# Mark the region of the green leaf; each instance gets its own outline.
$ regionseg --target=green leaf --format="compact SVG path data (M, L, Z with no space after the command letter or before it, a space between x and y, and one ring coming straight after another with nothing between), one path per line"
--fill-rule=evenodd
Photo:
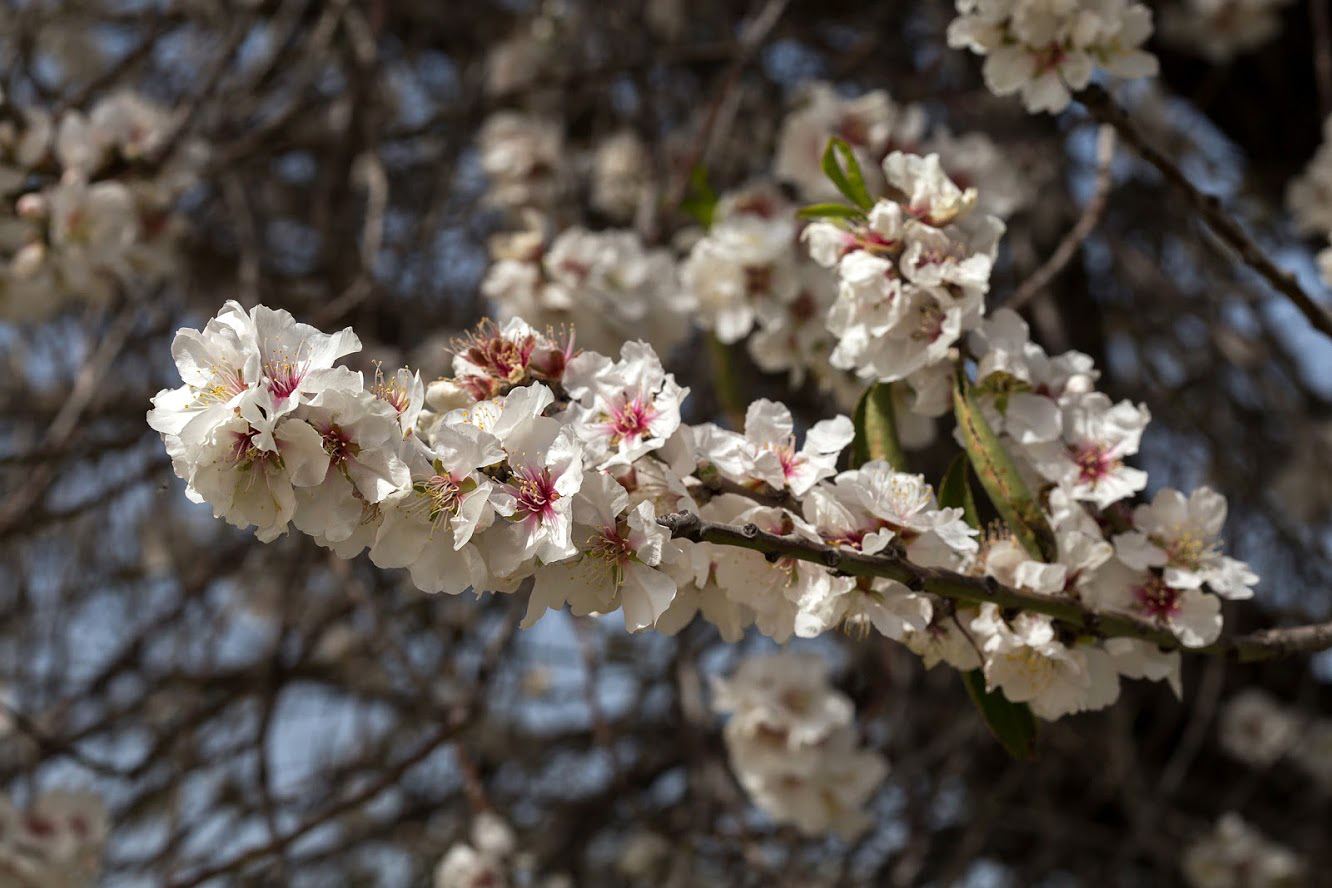
M1004 697L1001 691L990 692L987 688L983 672L979 669L960 674L969 695L990 731L1012 757L1016 759L1026 759L1032 756L1036 731L1036 722L1028 705L1024 703L1015 703Z
M869 194L865 184L861 168L852 148L842 139L834 136L830 140L823 155L822 162L823 171L843 195L854 204L867 212L874 206L874 201Z
M809 219L832 218L864 220L864 212L858 208L836 203L819 203L800 208L797 212L797 217Z
M1034 559L1050 563L1055 562L1057 553L1054 535L1040 507L1020 475L1014 462L988 424L975 399L969 384L959 367L954 386L954 410L966 452L987 495L1015 537Z
M681 203L681 209L706 229L711 227L719 197L708 181L706 169L702 165L698 165L691 171L688 187L684 198Z
M851 449L852 468L858 467L871 460L883 460L899 471L905 470L906 460L897 434L892 396L891 383L877 382L871 385L858 401L853 418L855 433Z
M979 529L980 525L977 508L970 482L970 463L965 453L959 453L950 464L941 481L938 492L938 500L941 507L948 508L962 508L966 522L973 528Z

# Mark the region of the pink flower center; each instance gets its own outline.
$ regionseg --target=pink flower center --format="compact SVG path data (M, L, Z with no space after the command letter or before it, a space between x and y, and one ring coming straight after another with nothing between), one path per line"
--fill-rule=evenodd
M266 361L263 367L263 372L268 378L268 389L279 405L298 388L306 375L307 368L301 363L285 359Z
M590 541L590 545L587 551L588 556L609 562L618 565L625 565L633 555L632 547L618 525L614 528L608 527L603 529Z
M271 454L259 448L253 441L258 434L258 430L251 428L245 432L234 432L231 459L234 464L246 468L256 463L264 461Z
M359 448L348 433L340 427L331 424L320 430L323 437L323 447L330 459L331 464L337 465L357 456L359 452Z
M1080 482L1094 484L1111 474L1120 462L1106 446L1093 442L1087 442L1070 449L1070 455L1078 468Z
M612 408L610 426L612 430L612 444L617 444L621 441L636 442L649 434L651 421L656 418L657 412L650 401L644 401L640 396Z
M1168 586L1162 578L1154 576L1139 585L1134 587L1132 591L1141 611L1151 617L1165 619L1179 612L1180 606L1179 599L1182 591Z
M546 467L539 470L521 469L515 476L515 482L517 505L516 512L519 518L534 517L544 520L554 517L554 503L561 497L555 488L555 483Z

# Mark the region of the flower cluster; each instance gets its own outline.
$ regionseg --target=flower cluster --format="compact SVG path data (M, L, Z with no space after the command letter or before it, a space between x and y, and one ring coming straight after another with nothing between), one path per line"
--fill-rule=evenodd
M1162 9L1161 18L1161 37L1180 49L1199 55L1216 64L1227 64L1236 56L1255 50L1275 37L1281 29L1281 7L1289 5L1292 0L1181 0Z
M181 222L172 214L176 199L194 182L203 158L202 145L190 139L169 147L177 123L170 113L133 92L116 92L97 102L86 115L74 109L55 117L41 108L13 108L0 127L0 189L13 216L0 215L0 318L34 320L50 316L71 299L104 300L120 286L158 282L173 270Z
M1228 813L1219 819L1213 831L1197 840L1186 849L1182 861L1182 869L1192 888L1285 888L1306 883L1304 863L1290 850L1267 839L1235 813Z
M565 875L552 875L536 880L532 879L532 865L529 856L517 850L517 840L509 824L490 810L478 814L472 823L470 842L455 842L437 864L434 874L434 888L506 888L511 885L534 885L540 888L567 888L572 884Z
M899 428L953 410L976 411L956 432L974 458L966 430L983 425L1012 466L1013 484L1033 491L1019 526L998 525L982 536L956 502L943 508L926 480L878 458L847 468L841 456L856 434L845 415L813 423L797 444L797 423L784 404L761 399L748 406L742 431L681 421L686 394L647 342L628 341L615 359L513 318L485 325L456 345L452 376L428 385L406 370L372 384L334 362L360 348L350 329L328 336L279 311L228 304L202 331L180 330L173 351L185 386L160 392L149 415L191 497L268 541L295 527L345 558L366 549L376 566L406 568L415 586L427 592L530 592L524 626L565 605L577 616L622 611L627 629L676 633L698 613L732 641L751 627L779 642L840 628L897 639L932 663L983 670L988 685L1047 719L1112 704L1124 676L1179 684L1179 655L1138 639L1073 636L1046 615L947 603L893 578L842 573L823 561L766 554L668 530L665 515L685 511L718 525L996 581L1006 588L1129 615L1173 634L1183 648L1207 647L1221 633L1221 598L1248 598L1258 577L1220 549L1227 504L1214 490L1164 491L1134 510L1127 501L1146 487L1146 474L1130 465L1150 416L1144 406L1112 401L1094 388L1098 374L1086 354L1047 355L1011 310L984 317L983 302L1002 222L975 212L976 194L944 176L938 157L890 152L882 167L891 196L810 224L802 233L835 288L822 323L816 311L803 322L830 335L832 364L870 379L903 382ZM778 326L786 308L802 302L792 209L774 188L757 186L727 195L681 272L705 322L725 341ZM661 283L637 266L655 261L632 236L571 230L539 258L497 265L487 283L527 277L527 293L603 291L627 313L662 300L638 289Z
M723 732L733 771L753 802L778 823L790 823L810 837L833 832L848 840L857 837L872 821L864 806L889 771L883 756L861 746L855 728L853 702L830 685L825 660L814 654L787 652L746 658L730 678L713 678L713 707L716 712L731 714Z
M986 56L983 71L986 86L998 96L1020 93L1028 111L1058 113L1068 106L1072 92L1087 87L1097 66L1115 77L1134 78L1154 76L1159 68L1155 57L1140 48L1152 32L1151 10L1142 3L1120 0L957 0L958 17L948 26L948 45Z
M1261 690L1249 689L1229 700L1222 712L1219 729L1219 737L1222 747L1233 757L1256 767L1267 768L1283 758L1310 779L1315 787L1325 794L1332 794L1332 718L1312 718L1292 708L1287 707Z
M0 797L0 884L59 887L93 885L101 868L101 859L109 828L106 808L98 797L85 792L51 791L40 795L26 811L20 811L6 798Z
M1319 267L1325 283L1332 288L1332 115L1324 121L1322 143L1302 174L1289 182L1286 191L1286 204L1293 217L1296 230L1302 234L1312 234L1329 239L1329 245L1318 254Z
M498 237L491 250L495 258L481 286L482 293L490 299L501 322L517 317L541 326L564 326L576 328L581 345L601 351L614 351L621 343L646 333L655 349L666 354L685 337L694 300L679 280L675 259L668 250L646 248L638 234L628 230L591 231L576 226L565 230L548 243L539 229Z
M943 171L937 155L921 156L893 152L882 162L885 179L898 199L881 199L861 217L811 223L802 234L812 257L821 265L838 270L838 294L825 322L838 341L829 359L835 367L853 370L863 378L891 381L910 378L918 394L931 390L947 392L949 352L963 332L974 328L981 320L992 264L1004 226L996 217L975 213L976 189L960 189ZM936 414L946 408L946 401L925 397Z

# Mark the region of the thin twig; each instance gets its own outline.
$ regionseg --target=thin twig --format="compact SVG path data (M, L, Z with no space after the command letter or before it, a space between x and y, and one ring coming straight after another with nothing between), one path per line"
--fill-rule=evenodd
M793 535L779 535L763 531L754 523L738 526L709 522L690 512L678 512L659 517L657 523L671 531L673 538L740 547L776 557L787 557L817 563L846 575L885 578L898 581L913 590L972 604L993 603L1001 608L1021 610L1047 615L1080 634L1102 638L1125 637L1148 641L1165 649L1231 656L1242 662L1271 659L1332 649L1332 621L1296 627L1265 630L1242 636L1223 637L1205 647L1187 648L1166 627L1125 613L1093 610L1074 598L1042 594L1007 587L988 577L971 576L937 568L921 567L897 556L870 555Z
M1076 95L1098 121L1113 126L1123 140L1137 151L1141 157L1158 170L1166 180L1179 190L1217 236L1238 253L1240 258L1295 304L1314 328L1332 338L1332 314L1305 292L1293 276L1277 267L1234 218L1225 213L1217 196L1204 193L1191 183L1176 164L1146 141L1125 112L1101 86L1093 84Z
M1081 245L1093 231L1101 216L1107 200L1112 180L1111 171L1116 141L1114 128L1103 124L1098 131L1096 151L1096 178L1093 192L1076 223L1065 236L1047 260L1021 284L1005 307L1018 311L1050 282L1068 263Z

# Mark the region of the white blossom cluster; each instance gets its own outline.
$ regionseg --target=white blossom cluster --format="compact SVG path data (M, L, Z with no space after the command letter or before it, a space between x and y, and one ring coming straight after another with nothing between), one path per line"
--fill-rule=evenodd
M825 661L816 654L789 652L747 657L729 678L713 677L713 711L731 714L723 733L733 771L753 803L780 824L793 824L807 836L835 833L845 839L854 839L872 823L865 805L889 771L882 755L862 746L856 732L853 702L830 684Z
M1088 86L1097 67L1116 77L1135 78L1154 76L1158 69L1157 58L1140 48L1152 32L1152 12L1146 5L1128 0L956 0L958 16L949 26L946 39L952 48L966 48L985 57L983 75L987 87L999 97L1020 93L1028 112L1061 112L1071 102L1071 93Z
M486 810L477 814L472 824L469 842L455 842L437 864L434 874L434 888L508 888L512 885L535 885L539 888L568 888L572 884L565 875L547 876L535 882L530 879L531 861L518 848L517 839L508 823L492 811Z
M1263 769L1284 759L1311 780L1316 788L1324 794L1332 794L1332 718L1313 718L1284 705L1261 689L1247 689L1227 702L1220 719L1219 736L1222 747L1236 759Z
M1175 47L1203 57L1216 64L1225 64L1237 56L1254 50L1273 39L1281 30L1281 8L1290 5L1291 0L1179 0L1161 10L1161 36Z
M100 799L91 793L57 790L40 794L25 811L17 809L8 798L0 797L0 884L30 886L34 888L86 888L95 884L101 869L101 859L109 828L107 810Z
M580 227L567 228L547 244L540 228L497 238L491 249L495 259L482 282L481 292L491 300L501 323L520 317L534 324L575 328L581 346L610 353L627 341L646 334L654 348L665 355L687 335L693 298L680 282L675 259L669 250L647 248L638 234L630 230L590 231Z
M864 216L850 220L813 222L801 233L815 262L838 271L838 294L825 322L838 341L829 358L834 367L854 371L863 378L889 381L910 379L921 403L915 411L929 416L944 411L950 376L950 352L963 332L975 328L982 318L992 264L1004 226L996 217L975 213L976 188L960 189L943 171L937 155L922 156L892 152L882 164L887 184L897 199L880 199Z
M1301 234L1325 237L1330 243L1318 255L1318 265L1325 284L1332 289L1332 114L1323 123L1323 142L1302 174L1288 183L1286 193L1286 204L1293 217L1296 230Z
M0 96L0 196L0 318L21 321L47 318L70 300L105 301L120 285L157 283L173 271L182 223L173 211L177 198L194 182L205 155L202 145L186 139L161 156L176 132L174 115L136 93L121 90L98 101L87 114L71 109L55 117L43 109L8 106Z
M1211 833L1201 837L1186 849L1181 862L1184 875L1192 888L1290 888L1307 883L1305 865L1293 851L1264 837L1234 812L1221 816Z
M822 157L831 137L841 138L853 151L864 172L870 193L882 193L884 184L879 165L893 151L920 154L938 153L943 169L955 183L986 183L978 198L978 211L1006 218L1026 206L1035 197L1022 173L983 132L955 135L941 125L930 129L924 109L919 105L897 103L882 89L851 97L840 96L831 84L815 80L800 87L801 100L783 121L773 169L775 178L795 185L803 201L814 202L841 199L822 169Z
M1132 614L1172 630L1186 647L1208 645L1221 631L1219 597L1247 597L1257 577L1219 549L1226 503L1206 487L1189 496L1167 489L1131 514L1119 504L1145 485L1145 475L1123 463L1136 449L1148 413L1094 391L1095 370L1083 355L1045 356L1015 314L1000 312L977 328L967 346L977 355L979 398L1022 471L1050 489L1043 502L1058 548L1049 562L1035 559L1003 531L980 540L957 508L940 508L929 484L878 459L839 473L838 460L855 433L846 416L816 422L797 444L795 420L784 404L760 399L748 408L743 431L680 423L686 393L645 342L626 343L617 360L536 331L518 319L484 326L457 347L453 377L429 385L405 370L372 384L334 361L360 348L350 328L332 336L297 322L286 312L228 304L202 331L181 330L172 349L185 386L160 391L149 414L193 500L209 502L217 516L271 541L292 525L345 558L367 549L375 565L407 568L416 587L428 592L514 592L531 578L525 627L565 604L578 616L622 610L627 629L674 633L700 612L732 641L751 625L779 642L845 627L902 641L932 663L941 659L960 669L984 668L988 683L1048 719L1114 702L1121 676L1178 682L1179 656L1130 639L1070 640L1044 616L948 607L892 579L845 576L818 563L672 537L656 518L677 511L869 554L903 554L914 564L994 577L1005 585Z

